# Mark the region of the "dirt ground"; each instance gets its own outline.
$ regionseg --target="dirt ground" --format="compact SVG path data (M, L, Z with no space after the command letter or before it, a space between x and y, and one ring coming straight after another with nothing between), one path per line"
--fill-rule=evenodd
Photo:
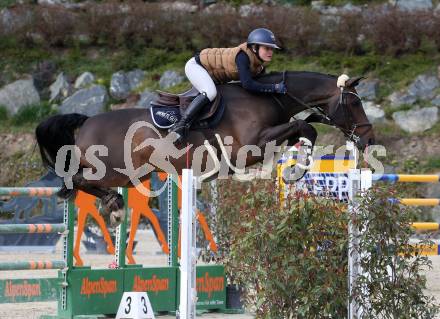
M57 304L54 300L53 302L41 302L13 304L0 304L0 319L37 319L42 315L50 314L55 315L57 310ZM139 243L136 249L136 254L134 257L137 263L148 265L166 265L167 261L166 255L162 254L159 246L155 239L152 230L139 230L137 234L136 239ZM61 255L61 239L57 246L55 254L45 253L18 253L0 252L0 262L8 261L31 260L42 260L59 259ZM440 303L440 256L433 256L429 258L433 264L433 269L426 272L428 283L428 288L426 293L436 298L437 302ZM0 279L26 278L47 277L56 277L57 270L45 270L41 271L6 271L0 272ZM98 268L106 268L113 260L113 256L107 255L87 254L85 247L81 246L81 254L85 265L91 265ZM203 314L197 317L208 319L218 319L222 318L245 319L255 318L252 314L248 313L240 315L220 314ZM176 317L170 316L161 316L158 318L171 319Z

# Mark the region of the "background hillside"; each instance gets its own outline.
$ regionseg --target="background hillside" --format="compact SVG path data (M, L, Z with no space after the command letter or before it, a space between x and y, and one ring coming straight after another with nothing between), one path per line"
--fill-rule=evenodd
M81 1L48 0L44 1L0 1L0 139L1 155L0 184L6 186L21 185L41 175L42 168L34 146L33 131L38 122L50 114L70 109L92 115L100 112L123 107L147 107L157 88L178 92L189 87L183 73L184 64L196 51L207 47L236 45L244 41L249 31L256 27L268 27L275 32L283 49L269 66L269 71L301 70L366 77L359 90L369 117L375 124L378 142L387 148L387 157L384 161L389 171L427 173L440 171L440 125L438 115L440 103L440 3L429 0L397 1L190 1ZM318 144L345 143L340 133L330 128L318 126L320 133ZM79 104L86 106L80 110L74 108Z

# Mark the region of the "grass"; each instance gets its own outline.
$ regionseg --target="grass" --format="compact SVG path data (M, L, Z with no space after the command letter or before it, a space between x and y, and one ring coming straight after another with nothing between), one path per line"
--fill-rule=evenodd
M84 48L78 45L70 49L59 49L50 51L40 47L25 48L17 43L12 39L8 38L0 40L0 69L12 70L16 73L28 73L37 62L46 59L54 60L60 69L73 76L77 76L83 72L89 71L108 82L112 74L119 70L130 70L138 68L148 71L153 79L169 68L183 73L184 65L193 53L189 51L183 51L173 52L162 49L140 47L136 48L112 50L103 47L89 48ZM379 92L380 98L388 95L393 91L400 89L408 85L418 75L434 69L436 65L440 64L440 55L432 53L405 55L396 58L382 55L370 54L359 56L338 54L333 52L323 52L318 56L293 56L285 54L276 54L267 71L280 71L287 70L312 71L335 74L336 75L347 72L352 76L359 76L374 77L382 79Z
M424 167L426 172L427 170L428 172L437 170L438 172L440 169L440 158L438 157L434 157L436 158L429 158L428 157L427 162Z
M42 103L28 106L23 108L16 114L11 118L11 123L16 126L26 125L26 124L38 122L42 120L50 115L55 113L55 110L53 110L48 102L44 102Z
M149 71L153 74L159 74L168 69L173 69L182 72L186 61L193 55L190 51L172 52L167 52L166 50L151 48L138 48L111 50L104 47L98 47L84 48L78 45L69 49L65 49L61 48L48 50L46 48L37 46L29 47L19 44L13 38L0 38L0 69L4 72L10 73L10 81L17 79L12 77L19 74L30 73L35 67L38 62L44 60L51 60L55 62L58 68L68 74L75 77L86 71L94 73L98 79L105 84L110 83L111 75L119 70L128 71L138 68Z
M0 0L0 9L2 9L10 6L18 2L15 0Z
M395 137L407 137L411 136L430 137L434 140L438 140L440 136L440 122L436 123L433 127L425 131L417 133L410 133L406 132L399 127L396 123L392 122L387 122L389 123L375 124L374 127L375 131L379 133L381 138L384 139Z
M31 105L22 108L16 115L10 116L5 108L0 106L0 133L6 132L9 133L14 133L33 132L35 125L47 117L57 112L53 109L48 102L43 102L39 104Z
M415 105L403 104L401 106L395 107L387 106L382 109L386 112L385 113L386 117L390 119L391 118L393 113L400 111L407 111L413 108L414 106Z
M51 54L40 48L27 49L21 45L17 45L14 40L2 38L0 36L0 67L1 73L0 82L0 86L9 83L18 79L21 74L28 74L32 72L37 62L51 58Z
M8 111L7 111L6 107L2 106L0 106L0 123L3 122L7 121L9 117L8 115Z
M109 87L112 74L118 71L129 71L135 69L141 69L147 71L147 76L144 82L138 90L148 89L153 90L158 89L158 81L162 73L167 70L175 70L183 74L184 66L187 60L191 57L191 53L187 51L176 53L171 53L160 49L148 48L141 50L133 50L121 49L114 52L111 52L106 49L98 49L98 57L94 59L89 58L83 53L77 49L68 54L67 58L58 62L60 69L65 70L68 74L76 76L86 71L91 72L96 75L99 83ZM176 88L177 92L180 88Z
M382 0L349 0L351 1L343 0L326 0L323 2L327 5L337 6L341 6L350 3L356 5L369 4L382 3L386 2Z
M428 130L425 131L421 133L421 135L426 136L435 136L436 139L438 139L438 136L440 136L440 122L437 122L433 127ZM438 135L436 136L434 135Z
M73 76L77 76L86 70L96 74L98 78L109 79L113 73L119 70L130 70L138 68L148 71L152 74L159 74L168 69L173 69L182 72L186 61L194 54L189 51L183 51L173 52L162 49L148 48L144 47L125 49L112 50L103 47L89 48L84 48L78 45L70 49L47 50L41 47L26 48L9 38L2 38L0 42L0 68L13 70L18 73L27 73L37 61L48 59L55 61L60 69ZM359 56L338 54L333 52L323 52L318 56L293 56L285 54L276 54L267 71L302 70L336 74L347 72L352 76L359 76L376 77L384 80L381 86L381 96L386 96L394 90L402 88L407 85L418 75L430 70L434 70L434 66L440 64L440 54L419 52L421 53L395 57L373 54L368 54Z
M2 169L6 170L9 173L5 176L3 176L2 185L15 186L21 186L25 185L31 181L39 180L45 173L47 169L43 167L39 153L37 147L36 149L32 148L32 151L22 152L18 152L8 157L0 158L2 162Z
M151 48L133 49L120 49L113 51L106 48L90 48L96 53L93 58L87 55L88 49L83 49L79 47L75 48L67 52L65 57L61 57L58 61L60 68L73 75L78 75L83 72L89 71L98 75L97 77L110 78L113 73L120 70L127 71L132 70L137 68L145 70L152 70L160 72L170 68L178 68L182 70L186 61L191 55L190 52L170 53L165 50Z
M381 139L382 138L390 138L398 136L405 136L408 134L407 133L400 129L400 127L396 124L392 122L391 123L387 123L375 124L374 126L375 132L380 132Z
M319 136L320 135L321 135L333 132L335 131L335 128L324 124L314 123L313 124L313 125L317 131Z
M381 0L324 0L324 4L326 5L337 6L341 6L345 5L349 3L356 5L366 4L379 3L383 3L387 1ZM278 0L277 2L282 4L303 5L310 5L312 1L313 0ZM233 5L235 6L239 6L244 4L253 3L263 3L263 1L261 0L257 1L243 0L224 0L224 2L228 2ZM222 1L217 1L220 2Z

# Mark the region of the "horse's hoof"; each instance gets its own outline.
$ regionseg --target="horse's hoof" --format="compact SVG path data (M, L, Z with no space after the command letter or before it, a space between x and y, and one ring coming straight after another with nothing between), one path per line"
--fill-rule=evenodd
M286 167L282 172L282 179L285 184L292 184L298 181L304 177L307 172L307 170L299 169L298 164L294 166Z
M110 223L111 227L116 227L118 226L124 221L125 217L125 210L123 209L122 209L115 211L111 212L110 217Z
M304 170L309 170L312 168L313 164L313 155L312 157L313 150L313 146L312 142L308 139L303 137L299 138L301 145L298 150L298 153L296 166Z
M303 170L307 171L311 169L313 165L313 160L311 160L310 158L306 160L304 164L303 164L299 162L295 163L297 164L295 165Z
M110 214L114 211L121 210L124 206L123 196L117 193L108 193L110 194L106 195L102 198L102 205L105 214Z

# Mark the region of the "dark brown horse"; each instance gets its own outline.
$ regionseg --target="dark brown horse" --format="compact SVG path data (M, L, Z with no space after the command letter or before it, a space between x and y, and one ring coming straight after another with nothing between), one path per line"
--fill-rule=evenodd
M138 184L139 180L146 179L153 170L179 174L183 168L190 167L194 168L197 175L213 178L219 175L242 171L235 166L246 167L266 160L272 155L268 152L268 145L280 145L287 140L287 145L295 145L303 136L313 147L318 133L308 122L320 122L337 127L362 150L368 145L374 144L374 133L355 90L360 78L350 79L312 72L285 72L265 75L258 79L263 82L274 83L284 79L289 92L284 95L267 95L250 93L237 84L219 85L218 90L224 99L226 107L222 120L215 128L191 130L186 141L191 147L184 145L175 148L173 135L153 127L150 111L146 109L126 109L100 114L92 117L76 114L57 115L43 121L36 129L36 135L44 163L51 168L55 167L58 149L66 145L76 145L80 151L77 155L79 171L72 173L73 189L62 188L60 196L67 197L72 196L75 190L79 189L101 198L103 206L108 213L123 210L123 198L110 187L123 187ZM99 161L105 165L105 172L94 181L86 176L91 173L99 173L100 169L92 159L96 159L93 148L89 149L92 145L104 145L108 152L99 153ZM315 112L305 120L290 120L294 115L308 108L314 107ZM67 168L73 165L69 158L62 158L62 167ZM132 171L138 169L135 173L128 173L127 155L133 164ZM121 215L113 214L113 222L117 223ZM250 145L257 147L262 151L251 150Z

